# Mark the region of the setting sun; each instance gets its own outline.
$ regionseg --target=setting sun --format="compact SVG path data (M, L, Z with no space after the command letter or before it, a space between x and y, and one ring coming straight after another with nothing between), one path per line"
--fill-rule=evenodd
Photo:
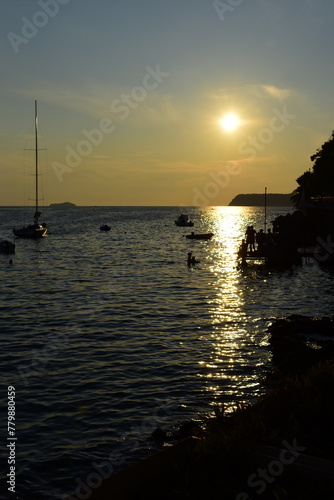
M235 114L234 113L230 113L221 118L220 120L220 124L223 129L229 132L231 132L235 130L240 125L240 121L239 117Z

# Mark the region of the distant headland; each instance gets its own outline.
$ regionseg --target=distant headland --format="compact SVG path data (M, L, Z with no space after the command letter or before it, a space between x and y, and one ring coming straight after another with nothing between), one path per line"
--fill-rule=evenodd
M239 194L232 199L228 206L264 206L264 193L259 194L255 193L250 194ZM289 207L293 205L291 201L291 194L282 194L268 193L266 197L266 206L282 206Z
M76 206L75 204L68 202L64 202L62 203L53 203L49 205L49 207L54 208L75 208Z

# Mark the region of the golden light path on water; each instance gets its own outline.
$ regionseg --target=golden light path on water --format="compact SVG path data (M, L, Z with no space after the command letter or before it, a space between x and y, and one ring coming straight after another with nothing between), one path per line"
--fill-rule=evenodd
M249 353L256 350L255 339L250 331L249 324L253 320L247 315L246 299L240 284L240 270L237 265L236 257L240 242L248 225L253 223L244 207L220 207L211 207L207 212L205 217L215 235L215 244L210 247L210 263L209 267L212 278L210 285L214 291L213 297L208 302L212 327L210 338L211 351L208 357L200 361L201 371L199 375L206 378L207 386L206 390L210 392L212 397L212 405L228 400L233 394L238 394L239 400L242 395L250 392L254 387L259 386L258 377L252 374L249 368L250 362ZM255 357L253 366L263 363Z

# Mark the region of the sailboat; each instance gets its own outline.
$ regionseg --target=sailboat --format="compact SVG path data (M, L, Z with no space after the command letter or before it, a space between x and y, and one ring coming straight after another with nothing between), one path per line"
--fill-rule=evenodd
M38 170L39 166L38 159L38 127L37 106L37 102L35 99L35 206L34 223L23 227L19 229L13 228L13 232L15 236L21 237L32 238L38 238L43 237L47 235L47 228L44 223L42 226L39 222L39 219L41 215L38 204L39 198L39 188L38 184L39 180L38 177L39 175Z

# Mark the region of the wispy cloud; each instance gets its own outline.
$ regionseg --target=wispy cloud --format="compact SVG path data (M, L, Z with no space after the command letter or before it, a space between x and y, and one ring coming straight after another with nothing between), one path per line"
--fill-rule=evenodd
M57 107L73 111L81 115L85 115L97 119L101 119L105 117L111 118L116 123L122 120L122 116L123 96L128 96L130 100L132 88L128 87L102 86L91 81L82 88L75 91L69 88L60 88L52 83L47 82L41 82L33 88L17 88L15 92L22 96L32 98L51 105ZM129 112L125 121L130 123L155 124L180 121L182 113L178 108L175 98L171 95L162 93L161 91L150 91L142 102L135 102L132 100L132 107L129 107ZM111 109L114 102L114 109L119 109L119 114Z
M38 98L38 100L54 106L66 109L90 116L100 118L104 115L104 111L106 104L103 91L97 89L88 91L74 91L64 87L55 86L49 82L38 82L40 84L33 88L19 88L15 90L17 94L34 99Z
M269 85L261 84L257 85L250 84L231 88L221 88L217 90L210 93L209 95L211 99L222 100L235 100L238 98L239 101L242 97L249 96L260 98L265 98L270 96L280 101L284 101L293 95L293 90L286 88L281 88L277 86L273 85Z
M107 116L111 117L112 121L116 123L120 121L144 124L161 124L180 121L182 117L182 113L179 108L173 96L168 94L164 94L159 92L150 92L144 100L140 102L131 101L133 107L129 108L128 114L124 120L122 120L122 115L124 108L124 104L125 100L122 96L130 96L132 90L126 89L120 89L117 94L113 89L113 97L110 102L110 107Z
M281 101L284 101L292 95L292 90L290 89L286 89L280 88L276 86L270 85L263 85L262 87L263 91L271 96L272 96Z

